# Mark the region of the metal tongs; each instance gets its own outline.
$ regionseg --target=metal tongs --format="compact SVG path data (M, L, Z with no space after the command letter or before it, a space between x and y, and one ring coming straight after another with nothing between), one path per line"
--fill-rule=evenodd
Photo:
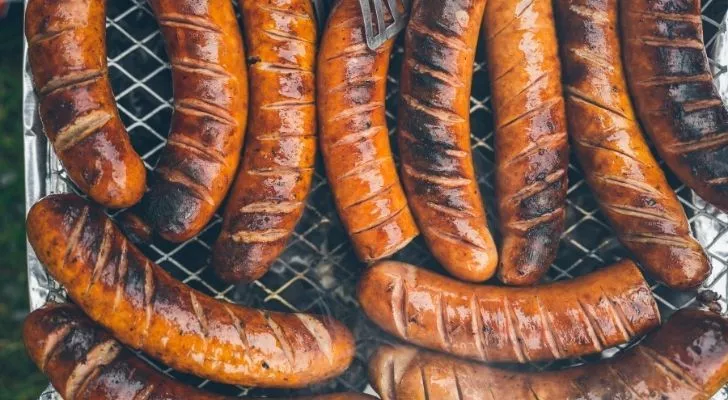
M410 4L410 0L359 0L359 2L363 17L367 44L370 49L374 50L390 39L394 37L406 26ZM323 26L326 18L335 0L313 0L320 27ZM373 13L376 20L373 20Z

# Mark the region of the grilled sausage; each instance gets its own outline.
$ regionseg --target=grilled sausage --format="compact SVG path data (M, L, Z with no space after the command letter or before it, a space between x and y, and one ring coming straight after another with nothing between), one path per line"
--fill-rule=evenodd
M239 173L226 207L222 231L215 246L212 264L220 277L227 282L253 281L261 277L282 252L304 210L305 200L311 186L316 149L315 79L314 74L317 32L313 7L309 0L247 0L241 2L248 58L251 93L251 114L242 167Z
M159 266L155 265L127 240L107 216L98 208L73 195L54 195L44 198L33 206L28 215L27 226L29 240L38 257L55 279L64 286L70 297L95 321L107 329L121 342L144 352L177 370L220 382L254 386L296 388L332 377L342 372L351 362L354 352L353 336L343 325L327 317L269 312L235 305L206 296L177 281Z
M603 211L615 229L620 240L649 272L672 288L685 289L697 286L708 276L710 269L708 258L699 244L692 238L685 213L643 137L630 101L621 61L618 27L618 0L558 0L557 7L563 66L563 79L570 135L585 176Z
M40 116L45 133L72 181L95 201L107 207L120 208L131 206L141 199L145 189L146 172L141 158L135 153L118 112L109 80L106 53L105 2L88 0L61 0L55 1L29 0L27 4L25 30L28 43L28 59L32 72L34 85L39 101Z
M621 24L625 66L629 85L635 104L638 116L660 155L675 174L688 186L707 201L728 212L728 113L713 82L703 40L703 32L701 20L701 2L697 0L631 0L621 2Z
M479 31L486 0L464 0L441 2L416 0L413 4L411 16L406 31L404 60L400 81L400 101L398 121L398 138L402 167L402 177L410 206L427 243L434 256L451 274L460 279L477 282L486 280L494 274L497 261L497 251L488 227L475 173L470 143L470 95L472 84L473 64Z
M49 303L27 316L24 323L23 338L30 357L50 379L51 383L65 400L85 399L134 400L142 399L151 400L191 399L198 400L229 400L241 398L210 394L183 384L160 373L126 349L109 334L93 323L74 305ZM301 398L296 398L302 400L357 400L374 399L369 396L350 393L342 393Z
M368 363L368 371L369 381L372 387L379 395L382 400L397 400L397 389L401 382L402 377L413 364L417 364L417 362L424 354L417 348L409 346L401 345L394 346L390 345L381 345L372 355Z
M612 266L572 280L530 288L518 288L476 285L459 282L411 265L395 262L382 262L366 271L360 281L358 294L360 305L369 318L389 333L417 345L480 361L521 363L569 358L597 352L625 342L656 327L660 321L660 315L648 285L633 262L625 260Z
M339 214L360 260L369 262L389 256L404 247L419 234L400 183L390 147L385 111L387 73L394 39L389 40L375 50L370 50L366 45L364 25L359 2L355 0L340 0L331 11L322 40L317 67L317 94L321 147L328 178Z
M227 193L237 169L247 120L248 98L248 85L243 45L232 3L226 0L149 0L165 41L172 70L174 97L174 111L167 143L161 155L150 183L150 189L143 202L144 214L153 231L169 241L181 242L196 236L211 219Z
M567 188L568 149L565 113L557 42L551 0L537 0L526 2L514 0L489 0L484 21L493 106L495 114L496 176L496 191L503 242L500 251L499 279L505 283L513 285L529 285L538 282L555 258L565 219L565 203Z
M640 344L608 360L559 371L526 373L503 370L410 348L382 346L370 361L370 374L373 385L384 400L405 399L409 400L426 399L529 399L554 400L587 399L654 399L707 400L728 382L728 319L714 312L691 309L678 311L665 326Z

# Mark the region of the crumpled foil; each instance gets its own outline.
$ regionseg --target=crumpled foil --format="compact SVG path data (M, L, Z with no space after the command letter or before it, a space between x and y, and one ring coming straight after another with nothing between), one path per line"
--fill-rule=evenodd
M309 389L307 393L349 390L373 392L367 383L366 360L378 343L394 341L368 321L357 309L355 286L363 265L356 259L335 210L322 166L319 161L307 209L287 249L265 277L249 285L229 286L217 280L207 266L210 247L220 229L220 217L216 216L200 236L180 245L159 241L143 247L143 251L178 279L207 294L251 306L284 311L307 311L331 314L351 327L358 339L357 356L351 368L340 377ZM169 67L156 23L144 0L116 0L108 3L107 35L110 77L123 119L135 145L150 169L154 165L167 133L172 109ZM627 255L617 241L583 180L578 165L572 164L569 171L570 184L567 217L568 228L562 238L560 254L546 277L547 281L565 279L584 274ZM37 105L26 60L24 76L24 134L27 208L44 195L76 190L49 146L37 115ZM714 269L704 287L721 294L720 304L726 309L725 299L728 289L728 217L706 204L668 173L668 177L685 207L695 235L710 253ZM494 226L493 171L494 158L491 109L486 70L481 50L476 63L471 107L474 157L481 187L489 213L490 226ZM728 100L728 35L723 22L727 4L718 0L703 0L703 18L706 41L720 92ZM46 272L31 250L27 248L30 307L35 310L50 299L63 301L65 292ZM207 390L233 395L283 396L293 393L288 391L253 389L219 384L181 374L148 359L154 367L171 376ZM656 282L649 281L664 317L677 309L694 305L696 293L677 293ZM400 41L393 55L387 99L388 121L393 128L398 85L398 73L403 53ZM419 238L398 254L397 259L432 268L439 268ZM556 368L570 366L585 361L580 359L527 366L531 369ZM60 399L50 387L41 396L42 400ZM728 391L724 388L714 399L728 400ZM612 349L602 355L608 357L622 349Z

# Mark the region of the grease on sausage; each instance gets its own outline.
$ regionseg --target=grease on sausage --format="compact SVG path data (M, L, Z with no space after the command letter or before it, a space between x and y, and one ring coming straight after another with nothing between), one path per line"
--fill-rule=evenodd
M366 270L359 283L358 296L362 308L368 317L387 332L409 342L428 348L480 361L521 363L569 358L599 352L610 347L627 342L659 325L660 315L649 286L633 262L626 260L611 266L572 280L529 288L519 288L477 285L459 282L411 265L392 261L382 262Z
M174 110L167 142L151 179L149 192L143 200L144 217L154 231L169 241L182 242L197 235L210 220L228 192L238 166L247 121L248 99L248 86L244 48L232 3L226 0L149 0L151 7L160 26L171 65L174 91Z
M497 261L497 250L487 226L485 212L476 177L470 143L470 95L472 84L473 64L485 0L463 0L444 2L415 0L405 35L405 52L400 83L400 100L398 122L398 137L403 179L409 203L426 241L435 258L452 274L460 279L479 282L489 279L495 272Z
M327 174L339 214L360 260L369 262L390 256L404 247L419 234L401 186L390 147L385 111L387 75L394 37L375 50L367 48L361 11L358 0L341 0L333 7L322 40L317 69L317 93L321 146Z
M661 157L675 174L688 186L703 198L724 211L728 211L728 112L712 80L711 70L703 41L700 0L631 0L620 2L621 9L620 14L625 66L629 84L639 118Z
M127 350L109 334L91 321L75 306L68 304L49 303L28 315L23 326L23 338L30 357L50 379L51 383L65 400L83 399L88 400L162 400L183 399L206 400L229 400L242 398L210 394L172 379L159 372ZM295 398L301 400L358 400L373 399L369 396L352 393L335 394Z
M632 107L622 66L618 27L618 0L558 0L557 7L563 66L563 77L570 136L587 181L622 243L630 249L641 265L657 278L672 288L685 289L698 286L710 273L710 263L701 246L691 237L688 222L683 209L644 139Z
M248 58L251 93L251 111L243 161L225 211L222 232L215 245L212 264L220 277L229 282L252 281L261 277L283 250L303 212L313 176L316 150L315 67L317 33L313 7L309 0L246 0L241 2Z
M498 276L504 283L514 285L529 285L538 282L554 260L564 226L568 160L568 141L558 48L551 0L489 0L484 19L484 28L495 120L496 170L496 189L502 238Z
M27 2L25 32L28 43L28 58L39 103L39 111L44 131L72 181L85 193L98 203L111 208L129 207L140 200L145 191L146 171L141 158L135 153L117 109L109 79L106 52L105 2L88 0L62 0L50 2L42 0L31 0Z
M464 398L530 400L623 399L657 399L707 400L728 382L728 321L717 313L698 310L680 310L661 328L642 343L608 360L563 370L531 373L502 370L437 354L406 347L382 346L371 359L369 366L371 383L384 400L416 400L420 399L459 400Z
M29 212L27 223L28 238L39 259L55 279L64 286L69 296L95 321L106 328L121 342L144 352L177 370L224 383L269 387L302 387L340 374L350 363L354 354L353 338L347 328L331 318L306 314L288 314L248 308L217 300L196 291L177 281L160 267L154 264L129 242L100 208L91 205L77 195L51 195L36 203Z

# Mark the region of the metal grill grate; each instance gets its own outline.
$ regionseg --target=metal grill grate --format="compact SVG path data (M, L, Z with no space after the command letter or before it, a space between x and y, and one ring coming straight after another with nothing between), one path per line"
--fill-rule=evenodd
M158 241L142 248L143 252L181 281L209 295L251 306L283 311L307 311L331 314L351 327L358 339L357 356L351 368L343 375L330 382L311 388L305 392L343 391L362 391L367 386L366 360L376 344L389 339L356 311L355 289L358 276L364 267L356 258L338 218L320 159L306 210L286 251L263 278L251 284L237 287L225 284L216 278L207 264L210 248L220 229L221 218L217 215L198 237L181 244ZM110 76L121 114L136 149L142 156L148 169L155 165L167 133L172 112L171 74L165 53L163 41L150 9L143 0L115 0L108 2L108 52ZM571 163L569 170L567 225L557 258L547 274L547 280L568 279L591 272L594 268L608 264L629 254L618 242L584 181L578 165ZM482 192L487 204L491 227L496 226L493 181L494 162L493 123L487 73L479 48L471 100L472 144ZM29 205L44 194L74 190L53 153L49 149L39 123L29 77L26 72L25 81L27 180ZM704 286L725 295L728 277L728 217L721 215L698 199L671 174L668 178L685 207L694 229L710 255L715 270ZM292 392L255 389L223 385L180 373L153 362L158 369L176 378L210 391L232 395L286 395ZM34 307L40 306L48 296L63 295L61 291L44 275L31 251L29 257L30 289ZM703 15L705 36L711 55L723 15L728 5L725 0L703 0ZM695 293L675 293L659 283L650 282L664 317L695 302ZM397 75L404 55L400 40L393 55L387 98L387 116L391 129L395 126L398 86ZM420 237L398 254L397 259L439 270ZM558 367L574 364L574 360L534 366L530 368ZM726 66L714 63L717 76L726 73ZM50 390L42 398L53 398ZM599 359L599 355L586 359Z

